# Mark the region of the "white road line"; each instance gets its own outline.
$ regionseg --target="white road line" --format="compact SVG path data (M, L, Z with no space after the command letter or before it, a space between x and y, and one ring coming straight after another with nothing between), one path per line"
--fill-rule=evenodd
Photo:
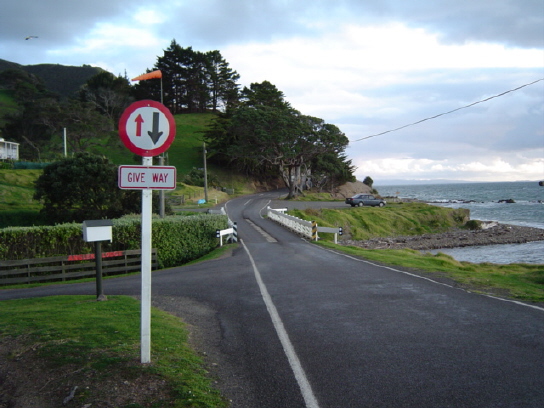
M278 242L277 240L260 227L248 219L244 220L250 225L264 237L267 241L268 242L273 243Z
M250 259L258 285L277 334L279 338L294 374L306 404L306 408L319 408L319 405L297 355L286 331L282 321L262 279L259 271L249 250L243 241L240 240L244 248Z
M463 291L469 293L476 294L488 297L493 299L511 303L535 309L544 312L544 308L539 306L529 304L514 300L501 298L492 295L481 293L477 293L461 288L441 282L437 281L433 279L397 269L391 267L378 264L359 258L331 249L327 248L323 248L323 249L359 262L367 263L367 264L379 267L407 275L417 278L429 281L435 284L445 286L454 289Z
M263 213L263 210L268 210L267 209L268 207L271 202L271 200L268 200L268 201L259 212L261 219L264 219L265 218L262 213ZM268 213L265 211L265 215L266 214Z

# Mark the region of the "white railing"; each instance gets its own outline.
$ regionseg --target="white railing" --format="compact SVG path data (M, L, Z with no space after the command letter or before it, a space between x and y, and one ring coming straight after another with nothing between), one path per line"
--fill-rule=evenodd
M220 239L220 246L224 245L223 244L223 239L221 238L225 235L228 235L228 240L233 242L237 242L238 238L237 223L232 221L228 216L226 212L224 207L222 207L218 210L208 209L207 214L214 214L227 215L228 220L227 225L228 223L229 228L222 230L216 230L216 237Z
M342 227L319 227L315 221L308 221L286 214L287 208L277 209L273 209L267 206L267 215L269 219L275 221L301 235L317 241L319 239L318 232L329 233L334 233L334 240L335 244L338 242L337 237L343 234L343 230Z
M286 209L273 209L267 206L267 217L272 220L277 222L282 225L302 235L311 239L317 239L317 223L304 220L297 217L291 216L285 213ZM315 227L315 236L314 233L314 225Z

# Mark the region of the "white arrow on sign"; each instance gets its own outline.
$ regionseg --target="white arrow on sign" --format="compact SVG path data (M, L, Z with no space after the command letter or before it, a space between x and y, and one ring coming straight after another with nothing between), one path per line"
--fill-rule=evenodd
M135 190L142 189L154 189L159 190L172 189L176 189L176 167L172 166L133 166L124 165L119 166L118 175L118 184L120 189L131 189Z

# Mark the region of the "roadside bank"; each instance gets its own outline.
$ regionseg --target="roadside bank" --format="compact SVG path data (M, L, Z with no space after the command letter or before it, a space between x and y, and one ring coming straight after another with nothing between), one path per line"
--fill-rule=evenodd
M456 228L443 233L426 234L409 236L380 237L362 241L348 240L344 240L340 243L343 245L355 246L367 249L403 249L426 250L472 246L476 246L502 244L518 244L544 240L544 229L504 224L498 224L495 226L487 229L477 230L469 230Z

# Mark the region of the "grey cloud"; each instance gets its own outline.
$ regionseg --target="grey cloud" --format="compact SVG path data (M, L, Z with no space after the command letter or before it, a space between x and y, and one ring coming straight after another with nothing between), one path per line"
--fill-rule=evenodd
M4 2L0 15L0 57L17 63L26 64L53 62L48 60L47 54L48 50L69 45L78 37L83 37L92 29L97 22L120 16L131 2L127 0L118 0L114 2L107 0L95 0L91 2L83 2L68 0L50 0L46 1L32 0L20 0ZM34 35L39 37L38 39L25 41L25 36Z
M47 1L31 0L7 1L2 6L0 17L1 37L3 41L17 41L22 40L29 35L37 35L43 40L66 41L74 37L83 35L97 22L117 15L131 3L127 0L112 1L104 0L95 0L91 2L83 2L68 0L53 0Z
M314 6L306 7L304 2L293 2L287 6L281 2L266 0L255 2L243 0L231 0L227 2L220 0L202 0L196 8L193 3L186 2L178 9L176 15L184 22L180 24L178 19L174 18L171 24L166 24L162 30L162 34L181 32L181 41L190 39L192 45L205 45L216 47L232 42L267 41L274 38L285 38L297 33L307 34L311 32L301 24L299 19L306 15L313 13Z
M481 158L497 156L506 157L538 151L541 156L544 146L543 131L544 127L542 95L544 91L544 81L480 104L412 126L361 141L356 140L370 135L394 129L505 91L544 76L542 70L505 70L486 70L487 81L469 70L449 72L452 78L460 77L453 83L430 82L394 86L373 91L371 97L378 100L386 98L390 101L393 114L381 115L371 111L358 117L342 117L338 122L352 125L348 135L350 139L350 155L356 155L371 150L376 157L397 157L404 155L417 159L477 161ZM365 133L353 125L363 126ZM429 71L429 78L436 77ZM395 100L395 95L402 96Z
M296 35L311 35L322 29L337 29L339 25L346 23L363 24L393 21L401 21L410 26L425 27L439 35L444 42L488 41L523 47L544 47L544 3L540 0L437 0L432 2L421 0L375 0L371 1L351 0L262 0L258 2L243 0L201 0L197 3L184 0L177 3L151 4L159 10L163 9L168 12L169 21L161 25L160 33L163 38L176 38L180 44L219 50L223 45L233 42L265 41ZM122 21L128 13L149 4L141 0L97 0L90 2L78 2L71 0L21 0L4 3L0 15L0 52L20 46L20 42L28 35L39 35L42 48L68 46L74 38L85 36L98 21Z
M184 24L176 22L177 26L189 38L196 42L220 44L230 41L268 40L293 34L312 34L312 23L319 21L319 25L331 28L343 23L354 23L358 24L394 21L400 21L410 26L424 27L438 34L441 41L449 43L464 43L468 41L483 41L528 48L544 47L544 3L540 0L439 0L430 2L426 0L386 0L376 1L342 0L288 1L262 0L257 3L243 0L234 0L227 2L220 0L202 0L197 7L188 2L181 6L178 15Z
M468 41L487 41L528 48L536 48L544 46L544 3L540 0L447 0L432 1L416 0L408 2L401 0L392 0L389 11L393 17L399 17L408 23L419 27L424 26L440 34L442 41L456 43L464 43Z

